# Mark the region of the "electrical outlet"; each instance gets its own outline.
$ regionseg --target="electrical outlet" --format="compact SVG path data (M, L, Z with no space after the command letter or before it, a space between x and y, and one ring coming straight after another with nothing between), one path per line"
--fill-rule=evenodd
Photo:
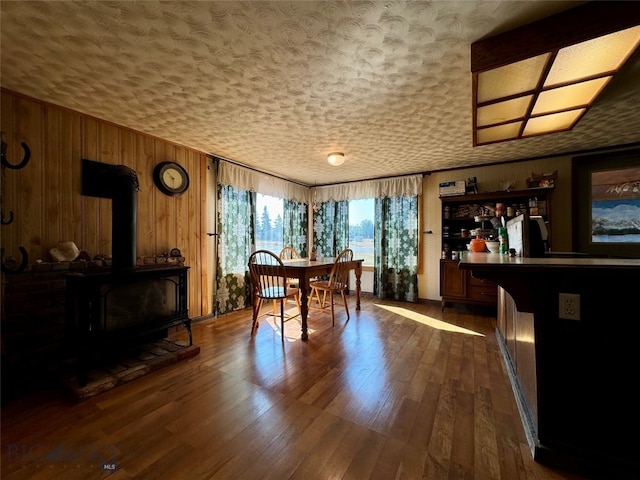
M580 320L580 294L559 293L559 318L573 320Z

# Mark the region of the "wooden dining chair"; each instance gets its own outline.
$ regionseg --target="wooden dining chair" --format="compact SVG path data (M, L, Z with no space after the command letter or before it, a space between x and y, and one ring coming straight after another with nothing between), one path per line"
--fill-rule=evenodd
M349 276L349 263L353 258L353 251L350 249L345 249L336 257L328 280L319 280L310 282L311 291L309 301L310 308L317 308L324 309L330 306L331 310L332 325L335 325L335 320L334 305L341 305L345 307L348 321L350 317L345 290L347 289ZM339 291L343 303L336 303L333 295ZM314 296L318 306L310 306L314 300ZM327 305L327 293L329 296L329 302ZM322 299L320 294L322 291Z
M290 298L295 298L299 297L299 289L290 287L288 283L284 266L280 258L272 252L265 250L258 250L250 256L248 265L250 273L252 294L253 314L251 334L254 334L259 325L258 320L260 309L264 300L268 300L273 301L274 305L272 316L276 317L276 303L280 300L280 313L282 336L284 340L284 326L285 318L288 320L295 317L296 315L285 317L284 308L285 301ZM298 315L301 313L298 307Z
M291 246L286 246L282 248L279 254L279 259L284 260L297 259L301 257L297 250ZM287 281L289 286L293 288L299 288L299 278L288 278ZM300 309L300 304L299 297L300 296L296 297L296 303Z
M284 247L283 247L279 254L279 258L283 260L285 260L301 258L300 254L296 251L294 247L290 246L286 246Z

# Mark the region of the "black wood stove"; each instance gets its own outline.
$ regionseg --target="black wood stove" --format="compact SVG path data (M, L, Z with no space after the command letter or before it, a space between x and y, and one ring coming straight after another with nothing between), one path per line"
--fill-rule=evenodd
M125 349L135 343L166 337L168 328L182 324L188 330L190 346L192 344L191 321L188 315L188 266L164 265L136 266L136 225L138 181L134 170L122 165L108 165L83 159L83 195L112 198L112 267L92 272L67 274L66 279L66 345L77 357L80 386L85 386L94 354L107 349L112 352Z

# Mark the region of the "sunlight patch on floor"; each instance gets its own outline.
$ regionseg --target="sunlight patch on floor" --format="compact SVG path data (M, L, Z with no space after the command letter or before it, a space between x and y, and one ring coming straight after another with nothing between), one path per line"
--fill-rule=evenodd
M375 306L384 309L393 313L429 326L436 329L456 333L461 333L485 337L483 334L449 323L439 320L433 318L405 308L386 305L375 304Z
M301 340L302 322L298 314L295 318L287 319L287 315L294 315L298 312L293 310L285 311L284 336L285 341L292 343ZM278 337L282 335L281 328L280 318L279 314L275 316L271 313L267 313L262 318L261 325L268 324ZM308 335L310 336L317 330L307 327Z

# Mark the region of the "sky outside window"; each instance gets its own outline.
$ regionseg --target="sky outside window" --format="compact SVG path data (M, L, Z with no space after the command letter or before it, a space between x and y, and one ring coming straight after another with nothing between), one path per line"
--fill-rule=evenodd
M363 265L369 266L373 266L374 260L374 216L375 208L374 199L369 199L349 200L349 248L353 249L355 259L364 258Z

